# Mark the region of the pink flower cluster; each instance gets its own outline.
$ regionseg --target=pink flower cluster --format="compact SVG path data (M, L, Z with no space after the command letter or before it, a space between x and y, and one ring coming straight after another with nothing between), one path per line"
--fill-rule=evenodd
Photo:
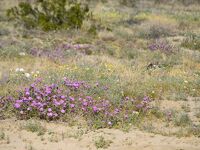
M176 49L171 43L170 45L170 42L166 40L155 40L154 42L148 45L149 50L154 51L160 51L164 53L169 54L174 53Z
M17 115L23 119L33 117L38 117L49 120L60 119L66 115L79 115L85 118L90 123L94 124L96 120L101 120L102 127L111 126L123 121L124 122L129 120L137 114L147 111L150 107L149 106L150 100L147 96L140 100L133 99L128 97L123 98L115 102L109 100L97 98L96 95L87 95L87 90L91 90L93 87L87 84L83 81L73 81L65 78L63 84L59 86L55 84L49 85L44 85L41 80L38 80L32 84L27 88L23 91L19 93L19 98L15 100L13 105L17 113Z

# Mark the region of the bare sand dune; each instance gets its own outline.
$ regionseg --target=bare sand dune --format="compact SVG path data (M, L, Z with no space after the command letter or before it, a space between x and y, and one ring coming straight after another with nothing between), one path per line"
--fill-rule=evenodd
M46 128L44 135L37 135L37 132L31 132L22 127L28 122L24 121L4 120L0 122L0 127L1 131L5 134L3 139L0 140L0 150L81 150L90 150L97 149L95 142L97 138L101 136L107 141L111 141L111 143L107 149L114 150L176 150L200 150L200 139L195 137L179 138L175 137L171 137L159 135L148 133L134 129L128 132L124 132L116 129L102 129L94 131L89 130L85 128L75 127L70 127L64 124L58 123L51 123L41 122L42 126Z

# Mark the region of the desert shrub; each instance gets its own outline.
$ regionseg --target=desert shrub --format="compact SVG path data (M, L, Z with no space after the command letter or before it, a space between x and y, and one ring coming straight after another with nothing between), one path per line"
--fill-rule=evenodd
M0 31L0 36L5 36L9 34L10 33L7 29L1 28Z
M163 117L164 117L164 112L158 107L154 106L151 110L151 114L155 116L155 117L159 119Z
M1 113L4 109L5 111L5 109L7 106L7 105L6 101L4 97L0 97L0 111Z
M154 0L155 5L156 4L167 3L169 1L167 0Z
M13 40L2 40L2 44L0 40L0 59L4 59L14 57L22 57L20 56L22 52L25 53L32 47L32 44L20 44L17 42Z
M113 141L108 140L104 140L106 139L102 136L99 136L101 137L97 137L99 138L95 140L95 145L97 149L103 148L104 149L108 148L112 142Z
M82 25L84 20L86 19L89 14L89 10L88 5L84 6L79 3L74 1L62 0L59 1L55 0L49 0L51 1L45 0L38 0L35 4L31 4L27 2L21 2L18 7L14 7L10 9L7 10L7 15L11 18L15 19L21 22L25 27L30 28L34 28L39 27L46 31L51 30L61 29L76 28L81 28Z
M143 31L141 31L139 36L143 38L152 39L159 39L157 38L172 36L173 34L171 29L167 26L159 24L154 24L156 25L152 25L148 28L147 28Z
M0 22L3 22L8 20L7 17L1 14L0 15Z
M183 47L196 50L200 50L200 36L195 34L191 34L187 36L188 37L184 39L181 44Z
M5 139L6 136L4 132L1 130L0 133L0 141Z
M188 115L188 114L181 112L183 113L181 113L176 116L175 115L174 122L177 127L178 126L186 126L191 124L191 120Z
M181 20L179 23L178 29L179 28L181 30L185 30L190 29L190 22L189 22L185 20Z
M99 2L105 3L108 2L108 0L82 0L83 2L85 2L85 3L98 3ZM71 0L71 1L75 1L75 0ZM77 0L76 1L77 1Z
M127 6L132 7L136 6L136 2L139 0L119 0L119 2L122 6L123 5Z
M44 135L46 131L46 128L42 126L40 122L32 121L34 120L29 120L26 124L21 126L21 128L31 132L34 132L38 134L36 135Z
M170 32L168 28L158 25L154 25L150 27L149 33L147 33L147 36L150 38L155 38L153 39L163 37L170 36Z
M188 132L199 138L200 136L200 125L195 125L191 126L188 130L190 130Z
M188 6L194 4L200 4L200 0L175 0L177 1L169 0L154 0L154 3L157 4L166 4L170 3L175 4L180 4L186 6Z
M88 31L88 34L94 36L98 35L97 34L97 29L96 25L92 24L94 25L91 25Z
M192 4L200 4L200 0L179 0L177 1L185 6L188 6Z

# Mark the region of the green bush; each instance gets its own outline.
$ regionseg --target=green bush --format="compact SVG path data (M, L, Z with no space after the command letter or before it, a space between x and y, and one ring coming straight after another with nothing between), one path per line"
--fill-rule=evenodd
M34 28L38 27L41 28L46 31L53 30L61 29L76 28L81 28L82 25L84 20L88 18L89 14L89 9L87 5L84 5L75 1L67 0L36 0L38 1L33 4L31 4L27 2L23 2L19 3L18 7L14 7L10 9L7 10L7 16L13 19L20 21L27 28Z

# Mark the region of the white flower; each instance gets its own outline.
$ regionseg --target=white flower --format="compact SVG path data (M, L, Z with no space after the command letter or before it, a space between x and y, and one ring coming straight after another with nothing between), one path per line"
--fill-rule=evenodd
M36 74L39 74L41 72L37 71L36 70Z
M138 115L140 113L138 111L134 111L131 113Z
M19 69L20 72L24 72L24 69L22 68Z
M24 56L27 55L23 52L20 52L19 54L20 56Z
M16 68L15 71L18 72L20 71L20 68Z
M29 73L25 73L25 75L28 79L30 76L30 74Z

